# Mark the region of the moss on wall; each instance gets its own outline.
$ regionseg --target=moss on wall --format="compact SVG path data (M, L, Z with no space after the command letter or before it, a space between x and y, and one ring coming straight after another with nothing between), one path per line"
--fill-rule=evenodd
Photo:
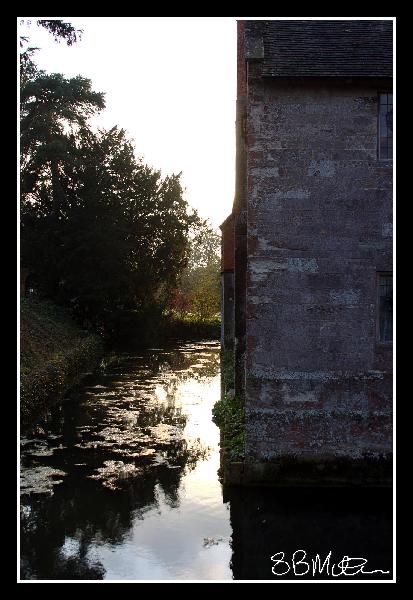
M222 398L215 403L212 411L213 417L213 422L221 429L221 447L223 463L243 460L244 456L245 434L245 416L244 405L241 399L234 395L234 355L233 351L223 349L221 355Z

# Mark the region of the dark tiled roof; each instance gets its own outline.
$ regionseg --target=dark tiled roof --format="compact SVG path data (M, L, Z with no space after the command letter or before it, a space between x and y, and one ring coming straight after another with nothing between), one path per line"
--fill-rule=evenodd
M275 20L255 22L253 27L246 31L255 31L254 36L262 34L264 51L263 76L299 76L392 77L392 20L387 20L310 21Z

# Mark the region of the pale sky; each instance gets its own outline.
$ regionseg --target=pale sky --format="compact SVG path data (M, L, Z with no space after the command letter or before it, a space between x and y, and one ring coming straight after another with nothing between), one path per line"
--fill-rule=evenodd
M142 156L145 163L162 170L163 175L182 171L182 182L186 190L185 196L189 204L197 209L204 218L209 217L214 225L219 225L231 211L235 184L236 38L236 17L230 17L58 17L84 31L81 41L68 48L64 42L56 43L50 33L34 24L37 19L54 17L29 17L32 21L31 28L20 28L21 35L30 35L30 45L41 47L35 56L37 65L48 72L58 72L68 76L81 75L91 79L93 90L105 93L106 107L97 122L106 129L119 124L135 142L137 156Z

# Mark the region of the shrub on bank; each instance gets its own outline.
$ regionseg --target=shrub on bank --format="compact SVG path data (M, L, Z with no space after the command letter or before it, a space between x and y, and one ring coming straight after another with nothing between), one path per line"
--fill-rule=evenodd
M21 304L21 345L20 368L20 398L21 424L24 429L29 425L49 406L60 399L74 385L79 382L84 373L95 368L103 352L103 342L98 336L83 330L73 321L66 311L49 302L23 298Z

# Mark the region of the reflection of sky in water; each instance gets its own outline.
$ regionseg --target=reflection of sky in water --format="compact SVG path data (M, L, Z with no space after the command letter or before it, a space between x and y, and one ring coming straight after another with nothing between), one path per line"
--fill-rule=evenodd
M391 569L391 495L376 489L290 489L237 488L226 490L227 503L223 504L221 487L217 479L219 431L211 421L211 408L220 394L218 344L201 344L144 352L140 356L123 355L118 365L88 382L79 398L60 407L29 437L22 438L21 577L25 580L126 580L230 580L273 580L271 556L280 549L290 556L300 547L312 554L326 555L332 549L335 556L365 556L372 568Z
M91 544L88 556L92 562L100 562L106 570L106 579L231 579L231 572L229 566L231 555L229 540L231 533L228 508L222 502L221 487L217 478L217 470L219 466L219 454L218 450L219 432L211 420L211 409L220 392L219 375L206 383L189 379L179 384L175 394L176 406L180 405L188 418L184 431L186 438L199 438L205 444L213 448L208 460L198 462L196 468L183 478L179 490L179 506L171 508L161 488L155 488L158 506L145 514L144 519L136 518L127 539L120 545L114 546ZM155 393L159 400L167 401L167 392L158 385ZM205 538L221 539L218 543L204 546Z
M229 506L223 503L221 487L217 479L219 430L211 421L211 410L220 393L218 343L186 344L173 351L152 350L139 356L123 355L119 364L86 387L80 402L62 407L58 416L32 438L22 440L22 476L26 483L22 488L22 559L27 579L146 579L231 579Z

